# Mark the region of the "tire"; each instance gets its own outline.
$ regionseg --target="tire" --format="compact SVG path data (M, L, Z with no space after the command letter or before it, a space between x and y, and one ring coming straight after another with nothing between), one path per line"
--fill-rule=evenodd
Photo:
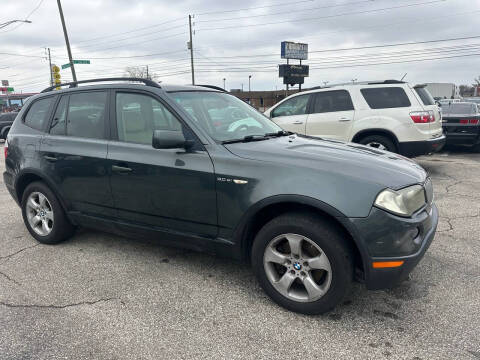
M371 135L360 139L359 143L368 146L392 152L397 152L397 148L393 141L388 138L389 137L378 135Z
M340 303L349 290L353 279L354 269L352 252L348 242L337 228L321 217L306 213L287 213L276 218L265 224L256 236L253 244L251 257L253 270L261 286L270 298L279 305L294 312L311 315L325 313L332 309ZM293 258L291 250L288 256L291 240L293 245L299 239L302 254L298 262ZM313 264L313 259L322 259L325 254L328 262L323 261L321 267L328 270L314 270L319 266ZM287 283L295 277L287 291L279 290L281 284L286 275ZM281 257L273 262L269 262L272 247L279 253ZM282 255L291 258L283 262ZM314 279L316 287L311 287L312 279ZM312 291L307 291L306 284ZM276 261L284 263L279 265Z
M48 186L42 182L33 182L27 186L23 194L21 203L22 215L25 225L32 236L39 242L45 244L56 244L70 238L74 232L74 228L67 218L65 213L58 199ZM43 201L43 196L47 200ZM34 201L29 203L30 199Z

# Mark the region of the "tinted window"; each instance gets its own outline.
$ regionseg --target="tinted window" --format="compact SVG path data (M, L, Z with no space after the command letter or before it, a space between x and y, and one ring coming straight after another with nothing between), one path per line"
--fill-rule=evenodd
M152 97L146 95L130 93L118 93L116 96L116 117L119 140L129 142L152 145L153 130L181 130L181 124L164 105Z
M38 100L33 103L24 119L25 124L30 127L39 130L43 130L46 122L50 107L54 101L54 97L50 97Z
M425 87L414 87L415 90L421 99L424 105L434 105L435 103L435 101L429 92Z
M65 135L66 133L66 111L68 99L68 96L63 96L60 101L55 112L50 128L50 134L59 135Z
M272 111L272 117L285 116L297 115L301 115L306 114L307 108L307 104L310 97L310 94L296 96L285 101Z
M373 109L391 108L404 107L409 107L411 104L405 92L402 88L398 87L385 87L383 88L369 88L361 89L361 92L369 106Z
M67 118L67 135L71 136L89 138L105 138L105 124L107 93L105 92L83 92L70 95Z
M349 92L345 90L339 90L335 91L331 91L321 92L315 94L315 100L313 112L316 113L320 113L340 111L346 111L354 109L352 101Z

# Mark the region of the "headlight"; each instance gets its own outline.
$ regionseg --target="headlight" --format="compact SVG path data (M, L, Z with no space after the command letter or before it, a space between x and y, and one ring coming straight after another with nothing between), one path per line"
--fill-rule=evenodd
M410 217L414 212L418 210L426 204L426 200L424 187L420 185L414 185L397 191L390 189L386 189L378 195L374 204L377 207L381 208L397 215Z

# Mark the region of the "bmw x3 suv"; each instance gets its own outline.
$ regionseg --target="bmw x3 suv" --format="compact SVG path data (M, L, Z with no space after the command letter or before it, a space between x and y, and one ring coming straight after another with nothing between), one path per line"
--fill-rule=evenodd
M392 287L407 276L424 255L434 236L438 220L438 211L434 204L432 183L423 168L407 158L388 152L357 144L308 137L287 132L242 101L218 88L207 86L169 86L146 80L128 79L100 79L71 83L69 88L57 91L48 88L28 101L15 120L5 144L6 169L3 182L21 208L25 226L35 239L44 244L56 244L71 237L78 226L104 230L129 237L150 237L168 245L179 246L250 262L262 288L279 305L299 313L316 314L328 311L341 301L353 280L364 282L368 290ZM77 84L101 81L106 83L81 86Z

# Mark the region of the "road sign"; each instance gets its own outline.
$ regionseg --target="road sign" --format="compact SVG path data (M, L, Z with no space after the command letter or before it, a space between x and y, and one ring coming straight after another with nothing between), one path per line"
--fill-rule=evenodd
M1 85L4 87L8 87L9 85L9 81L7 80L1 80Z
M90 64L90 60L73 60L73 64ZM71 66L70 63L68 63L63 65L62 64L62 69L65 69L70 67Z
M299 43L284 41L282 42L281 43L281 58L286 59L290 59L307 60L308 56L308 44L303 43Z
M13 92L14 90L14 88L12 87L0 87L0 92Z

